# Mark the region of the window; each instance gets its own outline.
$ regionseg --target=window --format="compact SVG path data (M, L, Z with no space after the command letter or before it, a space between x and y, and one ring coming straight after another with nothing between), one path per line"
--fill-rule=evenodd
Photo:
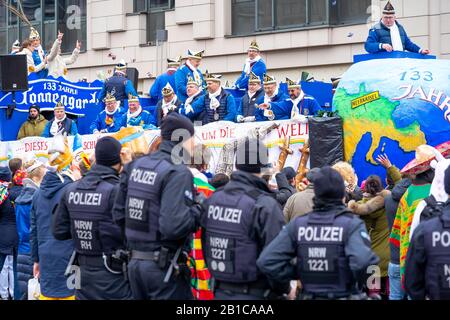
M77 39L82 42L82 48L86 48L86 1L72 0L58 0L57 10L56 10L58 30L65 34L64 36L61 48L63 52L72 52L75 47Z
M134 0L134 12L143 12L147 13L147 43L151 45L156 45L156 38L157 30L165 30L165 11L175 8L175 0Z
M63 43L61 48L63 53L70 53L74 48L77 40L82 41L84 51L86 48L86 0L21 0L24 13L31 24L39 33L41 37L42 45L47 52L49 52L59 30L64 33ZM10 52L12 44L15 40L23 41L28 38L30 31L28 24L9 11L3 4L0 8L0 53L5 54ZM14 7L18 8L17 0L8 0L8 3Z
M369 16L367 8L371 5L371 0L263 0L232 0L232 35L246 35L265 31L307 27L326 25L326 26L359 23L364 23Z
M254 32L255 28L255 0L233 0L232 5L232 34L250 34Z
M331 14L330 19L334 25L344 24L348 24L358 22L362 23L367 21L367 19L369 16L368 9L371 5L371 0L362 0L358 1L350 0L335 0L331 2L330 14Z

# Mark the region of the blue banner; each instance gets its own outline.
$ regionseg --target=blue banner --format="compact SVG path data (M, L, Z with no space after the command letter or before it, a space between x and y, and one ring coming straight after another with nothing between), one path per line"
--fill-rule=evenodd
M42 111L53 110L56 103L60 101L66 108L66 112L73 115L82 116L86 114L88 109L98 105L98 97L102 88L103 83L97 80L91 83L85 82L72 83L62 78L55 79L51 78L43 79L33 79L29 77L29 90L25 92L15 92L16 111L24 112L28 112L29 106L33 104L39 105ZM0 94L0 108L5 108L12 103L12 92L2 92Z

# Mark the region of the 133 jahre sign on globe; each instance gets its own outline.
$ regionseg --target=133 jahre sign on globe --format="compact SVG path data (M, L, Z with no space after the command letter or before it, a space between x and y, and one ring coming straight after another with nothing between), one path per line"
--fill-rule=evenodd
M396 59L381 59L361 62L353 65L344 75L334 96L333 105L344 121L344 135L345 159L352 162L360 179L364 180L370 174L384 175L384 170L375 160L378 154L385 153L401 168L409 162L414 156L415 148L423 143L435 146L450 140L450 61L444 60Z

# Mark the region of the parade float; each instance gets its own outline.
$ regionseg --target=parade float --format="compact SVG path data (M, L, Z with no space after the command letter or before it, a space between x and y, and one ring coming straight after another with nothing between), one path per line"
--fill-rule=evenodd
M374 55L355 56L355 62L342 77L333 99L333 107L343 119L345 160L351 162L361 181L371 174L384 175L386 170L375 161L379 154L387 154L393 163L400 169L413 159L416 147L425 143L434 147L450 140L450 61L417 54L396 52L391 54L385 53Z
M345 160L352 163L361 181L371 174L385 175L385 170L375 160L379 154L387 154L395 165L401 168L413 158L415 148L423 143L435 146L450 140L450 61L414 54L397 52L390 54L385 54L355 56L355 62L342 77L333 97L331 83L313 82L302 82L302 88L308 94L314 96L325 110L338 112L339 117L309 119L309 123L292 120L240 124L228 122L220 122L196 128L196 138L212 150L211 171L228 173L232 172L235 150L240 141L246 137L253 136L262 138L269 148L271 162L281 167L292 166L298 172L298 180L303 177L307 167L321 166L339 160ZM49 144L48 138L32 137L14 141L20 126L26 119L29 106L34 103L40 105L42 111L51 113L56 102L61 101L66 107L66 112L75 119L82 137L69 137L69 143L74 150L83 150L88 154L93 152L97 139L102 135L89 135L88 127L103 107L98 98L102 85L101 81L73 83L62 78L35 79L30 75L28 92L16 93L14 100L11 93L0 91L0 144L1 160L32 154L45 157ZM159 130L145 131L135 129L117 133L119 140L128 143L137 138L133 145L147 145L149 149L159 135ZM144 109L154 112L156 101L141 96L140 101ZM226 88L239 102L244 92L236 89ZM286 90L285 84L281 84L281 90Z

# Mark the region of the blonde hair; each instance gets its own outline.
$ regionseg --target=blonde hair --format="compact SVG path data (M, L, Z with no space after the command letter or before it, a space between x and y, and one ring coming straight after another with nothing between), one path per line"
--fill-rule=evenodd
M339 172L339 173L349 187L350 191L354 191L358 183L358 178L353 167L347 162L340 161L333 165L332 168Z
M30 168L39 164L39 161L35 159L33 159L26 162L25 161L24 168L27 172L27 177L31 179L34 178L41 178L43 175L43 171L45 170L45 166L43 164L38 166L34 168L29 171Z

